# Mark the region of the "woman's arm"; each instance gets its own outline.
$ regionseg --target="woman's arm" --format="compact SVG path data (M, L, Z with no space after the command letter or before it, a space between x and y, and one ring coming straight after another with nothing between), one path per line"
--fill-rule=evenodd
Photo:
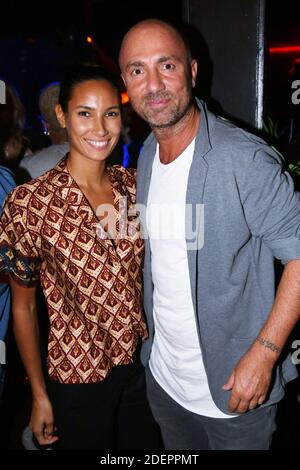
M54 443L59 438L53 435L55 430L53 416L52 407L47 394L42 368L39 345L39 331L36 304L36 287L23 287L10 278L10 284L12 291L12 309L13 313L14 329L17 345L23 362L28 375L33 395L32 410L30 426L40 445L45 445Z

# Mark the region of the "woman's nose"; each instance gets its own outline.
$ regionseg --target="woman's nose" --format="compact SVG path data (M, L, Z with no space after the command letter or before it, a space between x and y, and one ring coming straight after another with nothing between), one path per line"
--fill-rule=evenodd
M97 117L94 119L93 128L94 132L101 136L103 136L107 134L108 132L105 121L102 117Z

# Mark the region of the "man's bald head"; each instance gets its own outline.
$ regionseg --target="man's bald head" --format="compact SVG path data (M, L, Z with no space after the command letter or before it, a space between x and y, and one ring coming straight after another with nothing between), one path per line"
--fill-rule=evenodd
M168 36L183 50L186 55L187 62L190 62L192 59L191 51L188 43L184 36L178 31L175 27L168 23L158 19L147 19L142 21L141 21L135 25L127 32L122 41L119 56L119 64L122 72L125 66L124 55L126 51L128 46L136 43L136 41L139 43L144 40L148 40L149 36L153 34L154 35L161 34L163 38Z

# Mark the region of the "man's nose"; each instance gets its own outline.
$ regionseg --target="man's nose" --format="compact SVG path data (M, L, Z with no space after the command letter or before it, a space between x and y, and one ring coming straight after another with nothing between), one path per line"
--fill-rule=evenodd
M159 70L155 69L155 70L150 71L149 70L147 80L148 78L147 85L149 91L154 92L165 89L165 85L163 79L163 78L160 73Z

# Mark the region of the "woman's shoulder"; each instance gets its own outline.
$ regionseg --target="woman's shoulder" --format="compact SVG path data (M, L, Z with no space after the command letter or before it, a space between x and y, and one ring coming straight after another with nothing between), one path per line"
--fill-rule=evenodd
M46 188L47 186L52 185L52 180L57 174L57 170L58 164L53 169L49 170L42 175L25 183L19 185L14 188L9 194L7 198L9 202L18 202L22 201L22 206L25 207L25 201L30 197L42 191L42 188Z
M9 202L24 201L27 194L32 194L37 190L41 183L37 180L41 179L39 178L35 180L31 180L30 182L24 183L15 187L8 195L7 199Z

